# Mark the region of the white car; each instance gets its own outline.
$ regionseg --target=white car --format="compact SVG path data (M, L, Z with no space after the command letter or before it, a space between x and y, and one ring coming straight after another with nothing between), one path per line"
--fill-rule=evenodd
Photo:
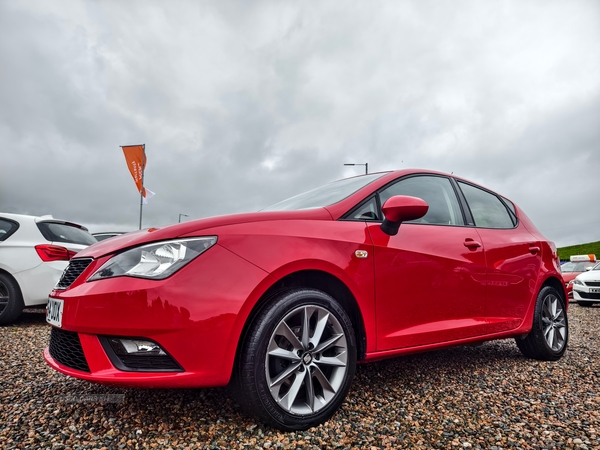
M39 217L26 215L0 213L0 325L10 323L19 317L24 307L45 305L50 292L67 266L70 259L79 251L96 242L95 238L87 232L87 228L77 224L55 219L51 216L43 216Z
M600 262L589 270L577 276L573 281L573 300L582 306L591 306L595 303L600 303Z

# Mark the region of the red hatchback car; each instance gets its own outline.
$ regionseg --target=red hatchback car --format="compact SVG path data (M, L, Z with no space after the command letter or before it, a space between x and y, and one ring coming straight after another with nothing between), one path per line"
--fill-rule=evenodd
M432 171L404 170L343 179L281 202L261 212L210 218L126 234L94 245L76 255L50 295L46 320L52 325L50 343L43 356L51 367L64 374L93 382L136 387L202 387L230 385L239 404L259 420L283 430L305 429L324 422L341 406L353 379L356 363L449 346L513 337L525 357L555 361L564 354L568 339L567 304L555 246L544 238L522 211L506 198L458 177Z

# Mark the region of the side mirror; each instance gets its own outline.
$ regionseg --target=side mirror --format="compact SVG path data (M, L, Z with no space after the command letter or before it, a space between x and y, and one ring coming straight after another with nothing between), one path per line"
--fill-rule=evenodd
M589 266L591 267L587 267L586 266L585 271L590 271L592 270L594 266Z
M405 196L393 196L386 201L382 207L382 211L385 218L381 226L381 230L385 233L392 236L397 234L401 223L404 221L414 220L422 217L427 213L429 206L425 201L417 197Z

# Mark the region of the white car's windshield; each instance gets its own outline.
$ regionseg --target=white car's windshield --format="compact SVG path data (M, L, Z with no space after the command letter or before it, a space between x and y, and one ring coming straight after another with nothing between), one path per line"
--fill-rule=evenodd
M262 211L273 211L296 210L315 208L326 206L336 203L342 200L368 184L386 174L384 173L373 174L349 178L333 182L323 186L293 197L266 208Z
M595 269L599 265L594 262L567 262L561 266L561 272L567 273L570 272L583 272L587 269L586 268L590 267L595 264L597 265L593 268Z

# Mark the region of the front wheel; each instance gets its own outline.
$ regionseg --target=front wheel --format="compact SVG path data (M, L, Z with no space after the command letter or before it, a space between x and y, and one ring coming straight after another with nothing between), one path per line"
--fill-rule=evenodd
M356 345L353 327L347 313L332 297L320 291L309 289L295 289L281 294L259 312L252 322L242 345L234 380L234 394L237 400L245 409L264 423L285 431L304 430L322 423L329 419L341 405L351 385L355 370L356 358Z
M557 290L549 286L545 286L539 293L536 302L533 321L533 326L531 332L523 338L516 338L516 342L518 347L524 356L540 360L554 361L560 359L566 350L568 338L568 320L565 307L564 300Z

